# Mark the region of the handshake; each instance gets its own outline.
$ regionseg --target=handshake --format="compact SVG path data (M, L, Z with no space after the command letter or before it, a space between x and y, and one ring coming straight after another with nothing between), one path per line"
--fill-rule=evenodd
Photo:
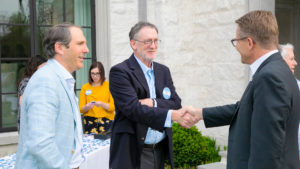
M186 128L190 128L199 121L203 119L202 113L202 109L198 109L191 106L186 106L182 108L177 110L173 110L172 115L172 121L174 121L178 123L183 127Z
M186 106L182 108L177 110L173 110L171 120L176 122L180 124L182 127L186 128L190 128L199 121L203 119L202 114L202 109L197 109L191 106ZM139 102L143 105L145 105L149 107L154 107L154 103L153 99L149 98L144 98L146 99L140 99Z

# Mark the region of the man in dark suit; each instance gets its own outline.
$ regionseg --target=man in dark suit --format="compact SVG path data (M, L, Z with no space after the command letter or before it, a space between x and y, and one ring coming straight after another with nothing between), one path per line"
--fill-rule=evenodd
M129 35L130 40L130 44L133 50L133 54L125 61L112 67L110 71L110 90L115 102L116 110L116 114L112 129L112 133L110 151L110 168L115 169L164 169L164 159L168 157L173 169L173 158L171 121L175 121L185 127L190 127L196 122L195 117L189 114L185 114L185 110L181 109L181 100L175 90L169 69L163 65L153 61L156 55L159 42L158 35L158 31L155 25L147 22L139 22L131 28Z
M241 59L242 63L250 65L250 81L240 101L235 104L208 108L198 109L190 108L189 112L198 115L199 118L203 118L206 127L213 127L226 125L230 125L229 134L227 165L227 169L299 169L300 165L298 157L297 133L298 129L300 112L300 97L298 87L295 79L291 71L281 56L277 49L278 43L278 28L276 18L271 12L263 11L251 11L237 20L236 38L231 41L233 45L241 55Z

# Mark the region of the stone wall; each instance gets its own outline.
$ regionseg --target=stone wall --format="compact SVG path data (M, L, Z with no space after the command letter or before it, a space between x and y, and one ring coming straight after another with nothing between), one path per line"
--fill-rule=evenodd
M192 105L198 107L220 105L234 103L239 100L243 92L248 81L248 66L241 64L239 54L231 44L230 40L235 37L235 31L236 27L235 20L247 12L247 0L191 0L187 1L177 0L147 0L147 11L148 20L156 25L159 30L159 38L163 41L159 46L159 50L156 61L165 64L170 68L177 91L182 99L182 105ZM112 0L110 5L111 9L111 60L112 65L120 62L129 57L132 52L129 45L128 33L132 25L137 22L138 14L137 8L138 4L137 0ZM203 122L196 124L203 133L217 139L218 145L227 145L228 127L222 127L207 129L204 126Z

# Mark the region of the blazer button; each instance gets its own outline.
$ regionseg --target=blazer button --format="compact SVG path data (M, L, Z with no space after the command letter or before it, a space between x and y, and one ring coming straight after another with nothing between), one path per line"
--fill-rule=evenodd
M144 141L144 137L142 137L141 140Z

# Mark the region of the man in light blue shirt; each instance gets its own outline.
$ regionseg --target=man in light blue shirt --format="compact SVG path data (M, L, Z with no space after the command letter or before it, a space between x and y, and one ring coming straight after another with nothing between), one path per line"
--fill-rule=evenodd
M147 22L139 22L131 28L129 35L130 40L130 44L133 50L131 57L123 62L112 67L110 71L110 90L115 102L116 108L116 114L112 130L110 158L110 168L115 169L164 169L164 159L169 160L173 169L173 156L172 133L171 125L173 120L174 121L185 127L191 127L197 120L191 115L185 113L184 109L181 109L181 100L176 92L169 69L165 66L154 61L159 43L158 35L158 31L155 25Z
M43 43L44 52L49 59L45 66L38 70L31 78L25 90L22 101L21 110L20 132L18 148L15 167L18 169L39 169L43 168L70 169L78 168L84 159L82 151L82 127L79 109L78 110L77 99L74 92L74 85L75 81L72 75L73 72L83 67L83 59L85 54L89 52L86 44L86 40L80 27L69 23L63 23L52 27L46 34Z

